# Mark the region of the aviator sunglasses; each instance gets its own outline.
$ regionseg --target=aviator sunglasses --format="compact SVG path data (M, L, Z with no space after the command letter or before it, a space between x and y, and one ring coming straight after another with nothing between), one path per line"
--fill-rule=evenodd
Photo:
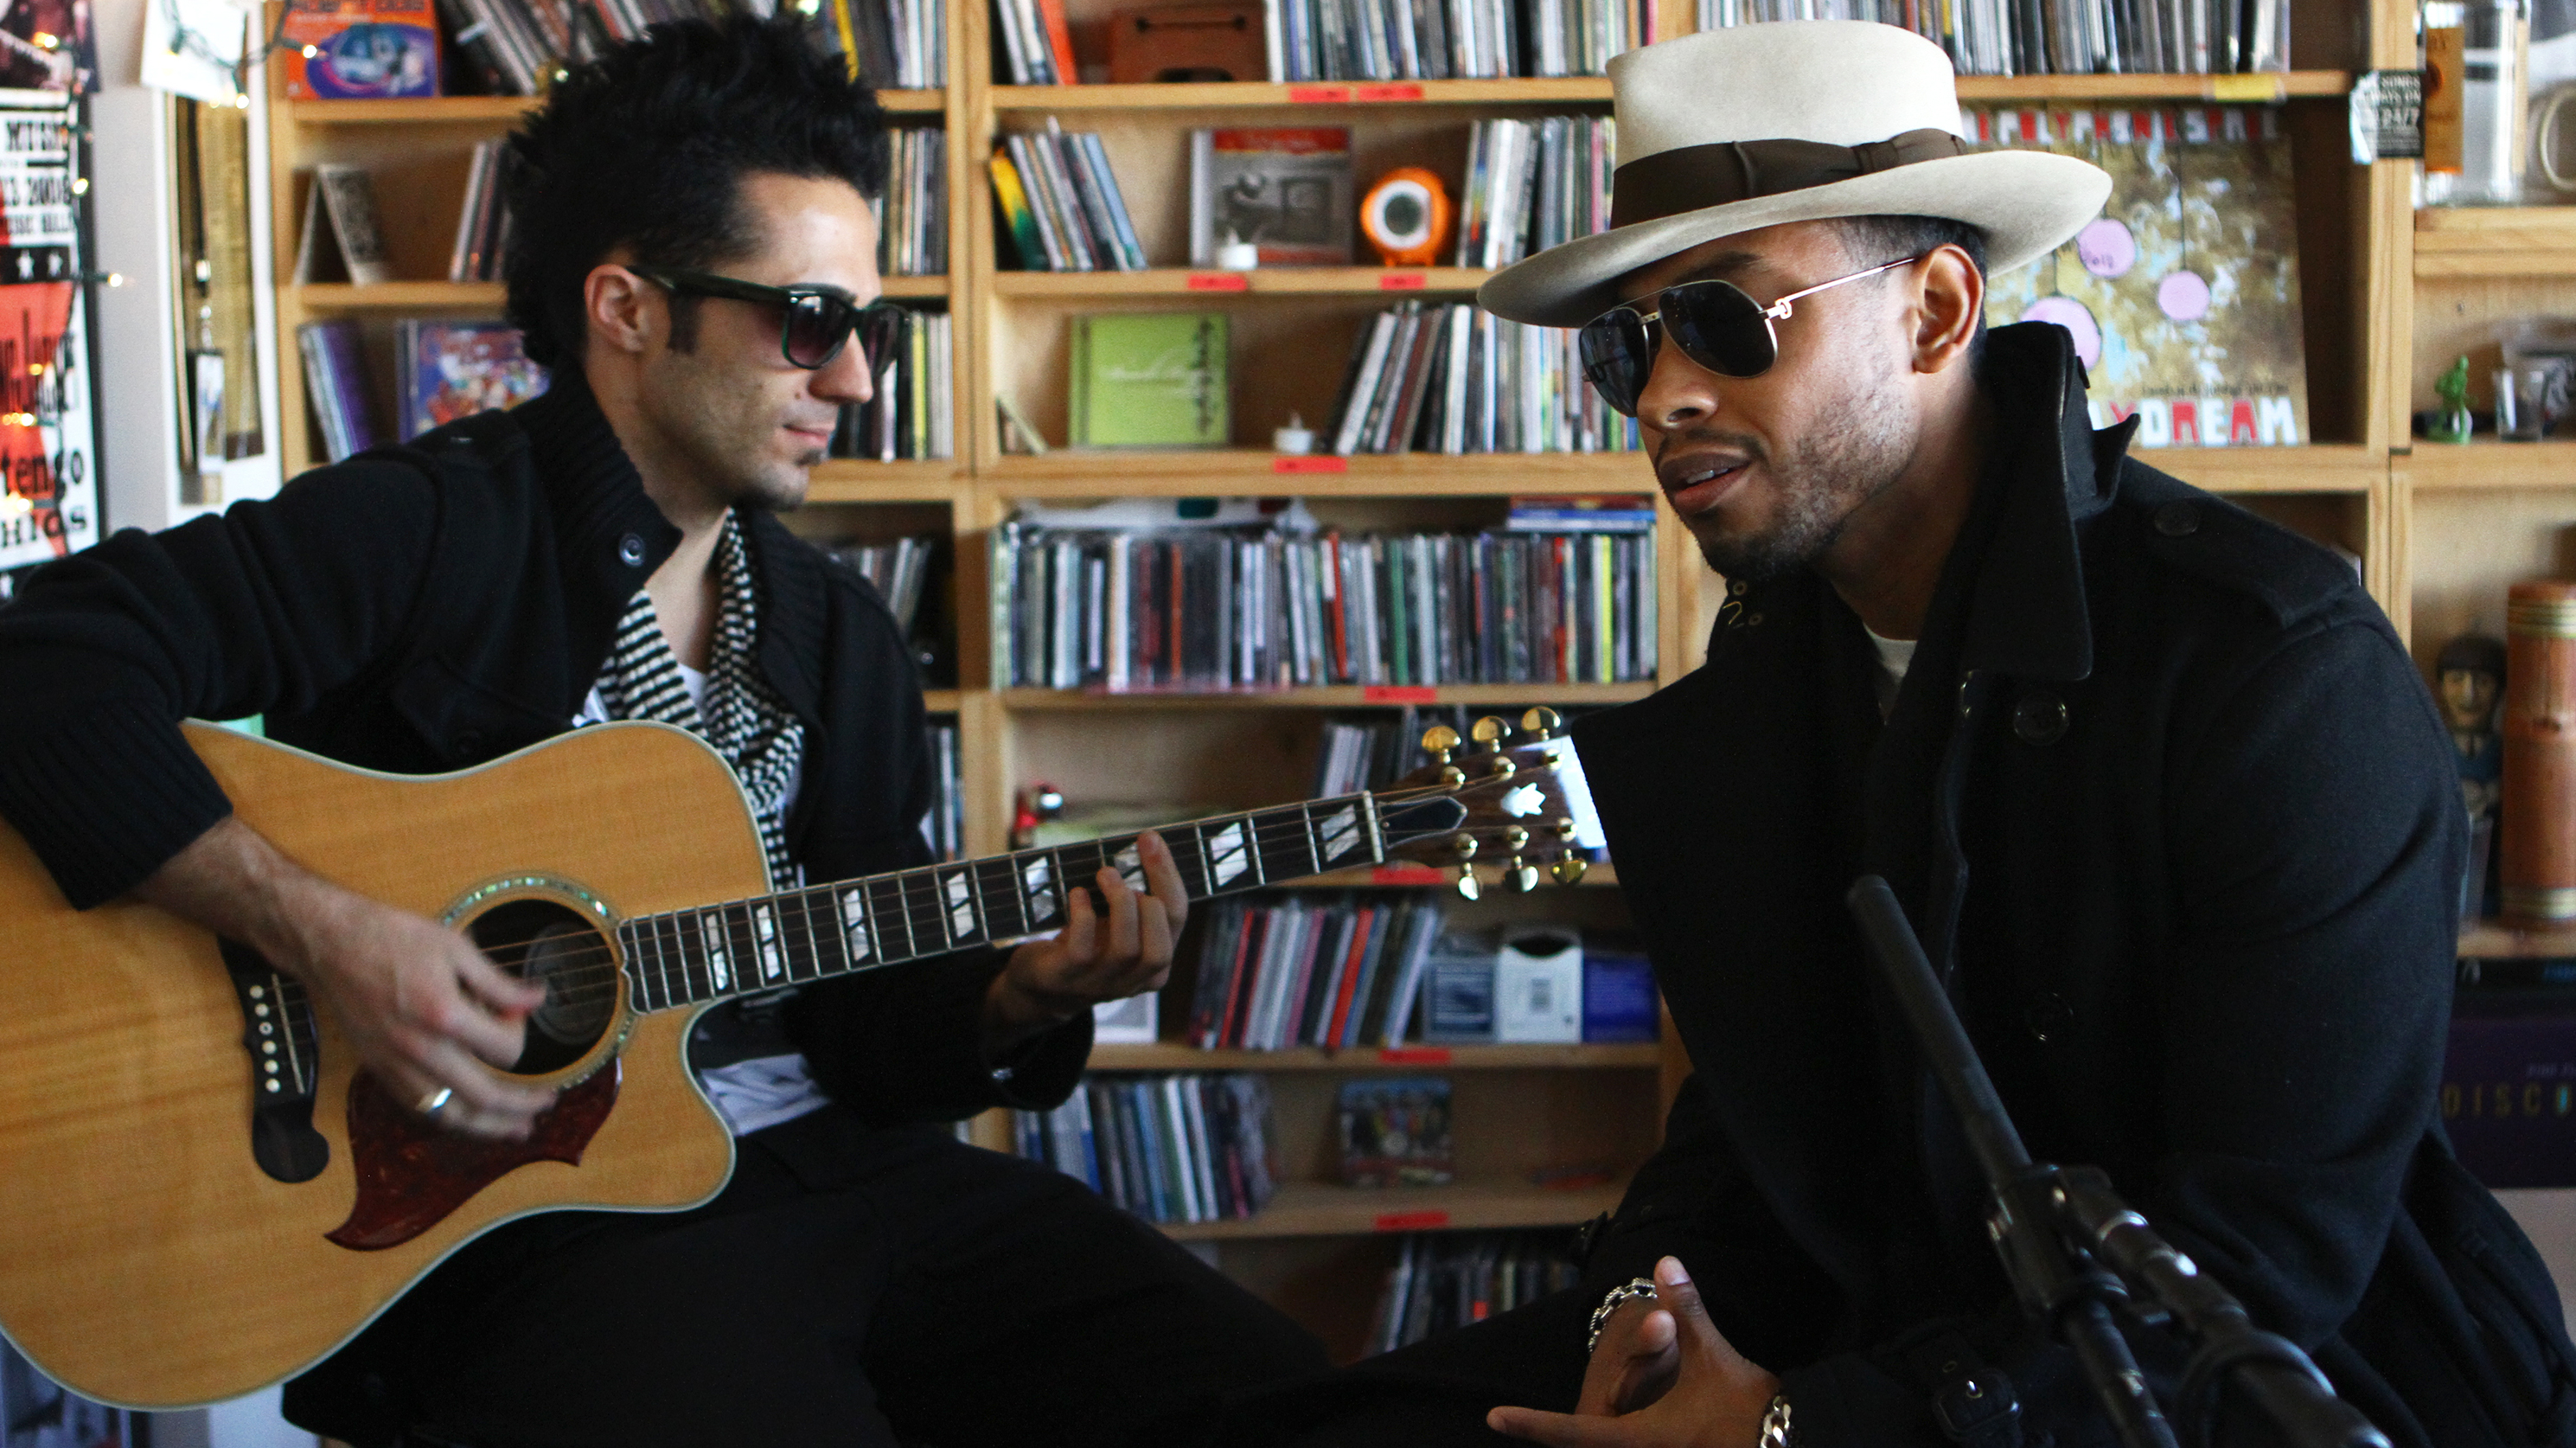
M1579 328L1579 349L1585 372L1606 403L1622 415L1634 416L1655 364L1662 335L1667 334L1685 357L1711 372L1733 378L1753 378L1767 371L1779 357L1775 323L1791 318L1795 301L1844 284L1913 264L1920 256L1894 261L1797 291L1765 307L1729 281L1709 279L1686 282L1663 289L1652 298L1654 310L1642 311L1633 302L1610 309Z
M778 308L782 314L780 349L786 361L800 369L817 370L832 362L855 331L872 376L883 372L908 316L901 307L882 302L862 304L835 289L812 286L771 286L692 270L629 264L625 269L675 294L709 296L743 300Z

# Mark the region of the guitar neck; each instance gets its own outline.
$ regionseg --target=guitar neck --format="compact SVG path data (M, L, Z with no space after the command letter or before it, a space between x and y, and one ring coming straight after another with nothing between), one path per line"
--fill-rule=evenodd
M925 867L626 920L617 926L632 1001L639 1012L686 1006L926 958L1058 928L1064 923L1065 889L1081 887L1106 865L1137 889L1145 886L1134 833L1104 839ZM1364 793L1160 827L1190 899L1204 899L1353 866L1380 864L1387 860L1387 824L1376 796Z

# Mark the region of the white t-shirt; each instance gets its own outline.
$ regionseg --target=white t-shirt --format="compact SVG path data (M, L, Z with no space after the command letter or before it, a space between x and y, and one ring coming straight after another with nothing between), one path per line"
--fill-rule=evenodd
M1877 653L1880 667L1876 686L1877 702L1884 721L1890 713L1902 682L1909 668L1919 641L1888 639L1864 626Z

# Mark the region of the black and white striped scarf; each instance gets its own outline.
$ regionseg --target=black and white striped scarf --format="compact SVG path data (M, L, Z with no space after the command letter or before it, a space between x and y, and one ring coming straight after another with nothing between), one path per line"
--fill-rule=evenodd
M596 685L607 718L659 721L696 732L727 761L750 799L774 879L781 889L802 883L801 870L789 856L783 821L802 758L803 726L759 676L756 663L757 593L738 518L729 512L714 557L719 599L703 708L693 703L648 591L638 591L619 623L611 652Z

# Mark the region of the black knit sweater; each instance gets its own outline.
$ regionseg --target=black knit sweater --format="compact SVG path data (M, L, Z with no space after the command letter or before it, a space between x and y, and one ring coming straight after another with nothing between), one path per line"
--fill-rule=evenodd
M245 503L152 536L131 529L33 575L0 621L0 806L78 908L122 895L231 810L177 728L179 719L265 715L271 737L355 765L408 774L465 768L564 731L600 671L621 609L678 544L582 380L566 373L545 396L509 413L489 413L297 478L274 501ZM745 528L760 589L759 670L806 726L805 773L786 827L792 851L815 882L922 864L929 763L919 681L905 640L874 591L764 514ZM784 1022L833 1096L874 1120L955 1118L994 1104L1051 1105L1069 1091L1089 1050L1085 1017L991 1063L979 1048L981 1001L1002 957L989 950L808 987Z

